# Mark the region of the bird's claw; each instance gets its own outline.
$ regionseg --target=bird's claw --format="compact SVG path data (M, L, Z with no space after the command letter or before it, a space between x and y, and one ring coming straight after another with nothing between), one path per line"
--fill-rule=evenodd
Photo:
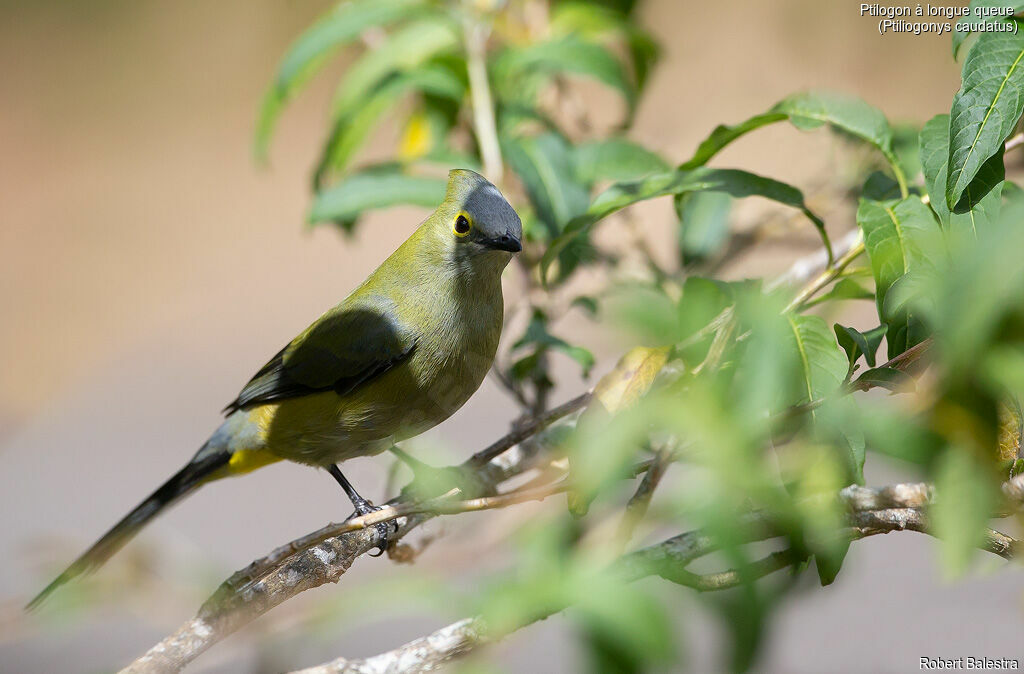
M379 541L376 548L377 554L369 553L373 557L378 557L384 554L387 548L389 541L389 528L388 523L381 522L374 525L379 537ZM376 506L364 499L354 503L355 507L355 512L348 518L349 520L381 510L382 506Z

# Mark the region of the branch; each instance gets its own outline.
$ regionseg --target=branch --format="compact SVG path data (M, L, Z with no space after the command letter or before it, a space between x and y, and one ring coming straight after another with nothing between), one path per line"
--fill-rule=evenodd
M724 590L748 583L789 567L801 560L790 550L775 551L741 569L704 574L691 573L685 568L694 561L718 550L718 544L706 532L695 530L678 535L659 543L625 555L613 564L610 571L624 582L630 582L652 575L704 592ZM362 660L339 659L320 666L298 671L292 674L365 674L380 672L399 672L406 674L430 671L483 645L489 644L505 635L489 634L481 617L461 620L390 651ZM873 488L852 485L840 491L837 497L847 509L848 535L852 541L870 536L908 530L927 533L927 518L920 509L933 501L934 489L925 483L910 483ZM767 516L756 511L739 518L736 525L737 542L747 543L770 539L778 535ZM1009 560L1020 553L1020 542L989 529L981 548ZM1024 486L1024 480L1015 478L1004 486L1004 493ZM534 615L530 622L542 620L559 611L554 609L541 615Z
M449 625L425 637L419 638L391 651L364 659L350 660L339 658L328 663L297 671L292 674L379 674L383 672L424 672L431 671L481 645L490 641L486 635L482 621L478 618L467 618Z
M818 250L811 254L800 258L793 262L787 271L777 277L766 285L766 290L770 292L784 285L791 285L808 282L817 274L828 267L828 258L825 250ZM835 246L835 254L844 257L861 242L861 233L859 228L854 228L845 235Z
M126 673L153 672L178 672L213 645L259 616L301 592L332 582L337 582L359 556L374 549L379 544L379 535L373 523L394 519L397 530L389 539L396 542L418 526L439 514L491 508L543 497L563 490L563 485L549 485L502 495L491 495L501 483L533 467L542 448L539 442L523 442L557 420L582 408L590 399L590 393L585 393L536 419L521 423L512 431L462 464L460 470L480 492L463 501L446 501L447 494L433 501L431 511L403 496L388 503L390 509L337 524L330 524L275 550L232 575L200 608L197 615L122 671Z

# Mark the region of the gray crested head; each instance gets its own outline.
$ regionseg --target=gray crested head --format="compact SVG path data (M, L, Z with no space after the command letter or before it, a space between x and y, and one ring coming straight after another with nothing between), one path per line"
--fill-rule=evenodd
M519 216L497 188L482 176L468 169L456 169L449 172L448 190L445 201L451 222L451 231L456 240L480 251L501 251L513 255L521 250L522 226Z

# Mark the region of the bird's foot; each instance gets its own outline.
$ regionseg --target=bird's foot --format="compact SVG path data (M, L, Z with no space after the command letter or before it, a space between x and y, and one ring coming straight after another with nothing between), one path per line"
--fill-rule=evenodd
M377 554L370 553L372 557L378 557L384 554L387 549L389 540L389 523L381 522L374 525L379 537L379 541L376 548ZM365 515L382 510L382 506L375 506L367 500L361 498L358 500L353 500L355 511L346 521Z

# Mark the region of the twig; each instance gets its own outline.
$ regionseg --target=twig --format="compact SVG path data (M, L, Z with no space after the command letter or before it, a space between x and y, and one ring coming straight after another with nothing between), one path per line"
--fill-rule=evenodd
M742 569L731 569L726 571L704 574L697 574L684 569L664 571L657 574L663 578L672 582L689 587L701 592L719 591L736 587L742 584L746 584L792 565L795 561L793 553L789 550L783 550L774 552Z
M532 436L556 421L577 411L589 404L592 394L588 391L549 411L537 418L530 419L517 425L512 431L472 457L467 463L467 467L479 467L487 463L513 446Z
M662 447L656 453L635 492L628 502L619 524L618 533L616 537L619 545L624 548L631 538L636 527L646 514L653 494L674 457L674 453L670 447Z
M865 250L863 239L858 235L856 241L847 252L837 259L833 265L827 268L804 287L800 291L786 307L784 311L788 312L798 309L819 291L838 277L847 266Z

